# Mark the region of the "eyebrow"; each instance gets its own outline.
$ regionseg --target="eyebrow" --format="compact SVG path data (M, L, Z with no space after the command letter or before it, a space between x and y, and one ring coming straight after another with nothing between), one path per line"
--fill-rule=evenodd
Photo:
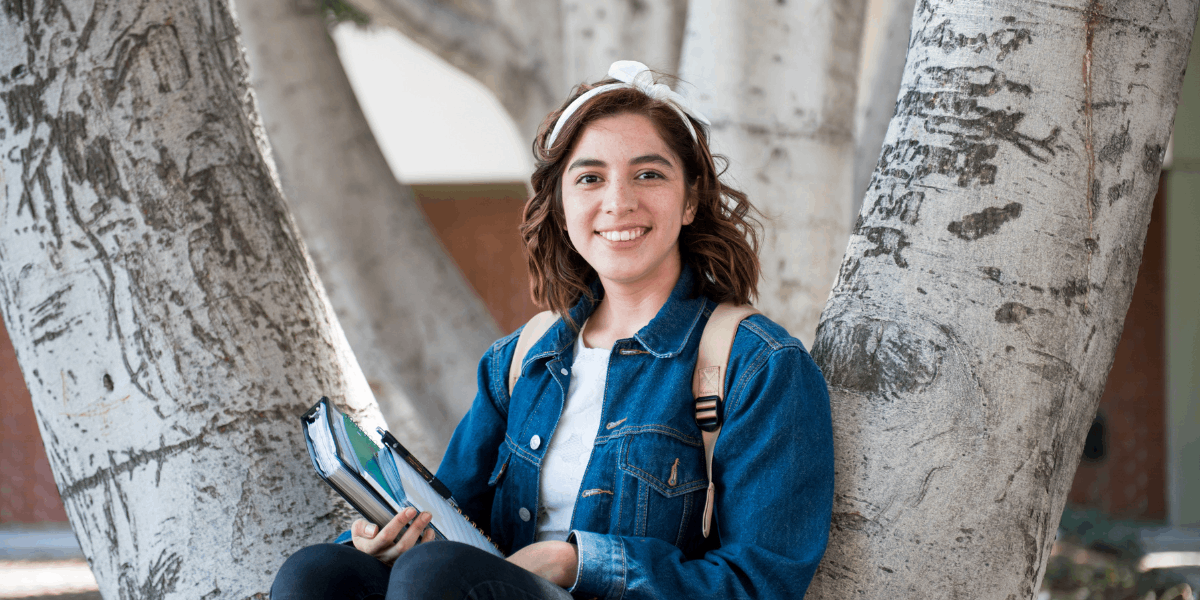
M647 163L658 163L668 167L674 168L676 166L666 158L658 154L648 154L633 158L629 162L630 165L635 165ZM590 158L580 158L571 163L567 170L569 171L581 167L604 167L608 165L605 162L598 159Z

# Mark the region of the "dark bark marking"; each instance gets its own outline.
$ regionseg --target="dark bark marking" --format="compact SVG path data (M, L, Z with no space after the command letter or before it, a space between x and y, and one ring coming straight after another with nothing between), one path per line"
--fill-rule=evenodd
M1077 374L1077 370L1068 362L1060 358L1045 352L1034 350L1033 352L1047 359L1047 362L1038 364L1028 363L1020 363L1028 370L1034 373L1044 380L1054 383L1060 383L1069 377L1073 377Z
M898 267L908 268L908 263L901 255L902 250L911 245L907 240L906 234L894 228L880 227L872 227L864 230L863 234L875 247L864 252L864 257L873 257L883 255L890 255Z
M1095 289L1102 292L1101 287L1095 284L1090 284L1088 280L1084 278L1069 279L1061 288L1051 287L1050 292L1054 298L1063 300L1066 306L1072 306L1076 299L1082 296L1085 300L1084 304L1086 307L1086 298L1089 293L1089 289Z
M121 184L120 172L112 153L111 143L107 137L98 137L89 143L86 151L85 174L86 180L93 185L101 199L116 198L126 203L131 202L126 187ZM106 201L103 208L107 208Z
M994 503L1001 503L1006 497L1011 485L1015 479L1015 477L1021 470L1026 463L1026 460L1021 460L1015 470L1007 476L1005 487L993 500Z
M967 215L960 221L953 221L948 225L947 230L963 240L973 241L985 236L997 233L1004 223L1020 217L1023 207L1020 203L1014 202L1008 204L1001 208L989 207L982 212Z
M925 145L916 140L906 140L893 145L884 145L879 166L881 175L892 176L905 181L920 179L932 174L937 174L956 178L959 187L966 187L976 180L982 185L994 184L997 171L996 166L988 162L998 154L998 144L971 143L964 140L955 140L947 147Z
M67 304L63 299L64 294L72 289L73 285L67 285L48 296L45 300L32 307L31 316L37 319L30 329L32 334L41 329L43 333L34 339L32 343L35 347L43 343L51 341L68 332L71 326L70 322L62 323L58 321L65 313ZM55 329L46 330L48 325L58 325Z
M1007 142L1031 158L1044 163L1056 154L1061 128L1055 127L1046 137L1038 138L1017 131L1026 114L1008 109L997 110L980 105L980 99L1006 92L1029 96L1033 91L1029 85L1009 81L1004 73L990 67L970 67L952 68L930 67L922 73L931 81L925 84L938 91L909 90L897 103L897 115L923 124L926 132L947 135L951 141L945 146L928 145L916 140L907 140L885 146L881 154L879 174L910 181L934 173L956 178L959 187L966 187L977 180L981 186L994 184L998 166L989 162L997 156L1000 142Z
M923 71L934 81L946 87L957 88L958 92L972 98L987 98L1005 90L1023 95L1027 97L1032 95L1033 91L1030 85L1010 81L1005 73L989 66L957 67L949 68L936 66L927 68Z
M999 268L993 267L980 267L979 270L983 272L987 277L989 279L995 282L999 283L1001 278L1002 272Z
M995 321L1004 324L1020 324L1028 317L1035 314L1053 314L1048 309L1034 309L1020 303L1014 302L1007 302L995 311Z
M33 340L33 346L35 347L43 343L52 341L57 338L70 331L70 324L67 324L58 329L48 331Z
M861 531L872 521L858 512L835 512L832 516L832 526L841 531L849 530L852 531Z
M866 393L914 393L925 389L937 379L944 347L932 340L926 339L892 322L863 318L852 323L828 320L819 325L812 353L831 386Z
M898 196L894 192L889 194L880 196L869 212L870 216L876 216L883 220L898 220L904 224L914 225L918 222L920 210L925 198L925 193L910 191ZM861 226L861 219L858 225Z
M16 135L31 126L36 126L40 119L47 115L43 98L46 88L56 75L56 69L50 68L46 78L37 78L33 83L24 85L16 85L7 91L0 93L0 99L5 105L7 111L9 122L13 124L13 130ZM14 71L14 75L18 69L23 69L23 65L19 65Z
M853 288L851 283L858 271L861 265L860 259L853 258L844 262L839 269L838 278L835 287L840 288L848 285Z
M947 467L945 466L939 466L928 471L922 483L918 496L910 506L917 506L924 500L934 474L938 471L943 470Z
M1091 221L1094 217L1092 206L1094 201L1093 194L1093 182L1095 178L1096 157L1094 126L1093 128L1094 111L1093 76L1092 71L1094 39L1100 16L1098 0L1092 0L1084 11L1085 23L1085 49L1082 67L1082 74L1084 86L1085 144L1088 166L1087 174L1088 196L1086 200L1089 220L1089 237L1091 237Z
M137 468L152 461L158 461L160 464L169 457L196 447L204 447L208 445L203 439L207 433L203 433L197 436L172 445L163 446L157 449L143 452L129 453L129 459L125 462L114 464L110 467L101 468L91 475L75 481L62 490L61 496L65 500L72 498L81 492L95 487L105 482L112 480L118 475L132 471Z
M76 28L70 13L62 1L63 0L51 0L45 3L42 13L42 20L47 24L53 24L55 21L55 15L60 14L64 17L68 25L68 31L74 32Z
M35 5L34 0L4 0L3 5L3 9L6 17L16 21L23 21L34 13Z
M1148 143L1143 147L1144 154L1142 164L1143 172L1150 176L1158 177L1163 159L1164 149L1161 145Z
M1109 206L1111 206L1124 197L1130 194L1134 191L1134 179L1125 179L1120 183L1109 188L1108 193L1108 200Z
M177 553L164 551L155 560L150 566L146 578L139 580L135 565L124 563L120 566L119 585L121 600L132 600L136 598L164 598L174 591L183 567L183 559Z
M140 64L140 60L145 54L156 80L156 90L160 93L167 93L182 88L191 77L191 69L176 28L173 24L156 24L148 26L143 33L132 33L126 32L112 44L116 54L112 68L116 74L105 86L105 94L110 108L115 104L120 92L126 88L126 84L131 74Z
M949 25L949 21L943 21L930 32L921 36L916 43L926 47L935 46L947 53L962 49L969 50L979 54L985 51L996 50L996 62L1002 62L1010 54L1019 50L1023 44L1032 43L1033 38L1029 29L1019 28L1006 28L987 34L980 33L972 37L953 31ZM1011 25L1016 22L1015 18L1005 17L1004 22Z
M1104 162L1115 163L1124 155L1128 153L1134 143L1129 133L1130 124L1127 122L1120 132L1114 133L1107 144L1099 150L1099 159Z

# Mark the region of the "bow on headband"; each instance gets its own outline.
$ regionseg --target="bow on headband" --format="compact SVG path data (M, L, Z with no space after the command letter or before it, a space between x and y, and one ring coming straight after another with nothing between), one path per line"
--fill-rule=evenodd
M664 84L656 83L652 72L641 62L624 60L613 62L608 71L609 76L621 82L599 86L588 91L577 98L562 112L546 141L545 148L549 150L566 122L585 102L600 94L614 89L629 88L638 90L650 97L665 103L677 112L694 140L698 141L697 133L688 117L689 115L706 127L710 126L708 119L692 108L687 100Z

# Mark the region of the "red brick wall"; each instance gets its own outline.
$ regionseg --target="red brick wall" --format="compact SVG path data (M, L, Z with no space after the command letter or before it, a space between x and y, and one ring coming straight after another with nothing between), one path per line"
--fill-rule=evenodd
M0 523L62 522L67 520L41 439L34 414L29 393L19 368L12 344L6 330L0 322Z
M466 278L483 300L504 333L513 331L538 312L530 297L526 264L518 231L527 192L524 183L497 184L414 185L413 189L419 203L449 254L456 262Z

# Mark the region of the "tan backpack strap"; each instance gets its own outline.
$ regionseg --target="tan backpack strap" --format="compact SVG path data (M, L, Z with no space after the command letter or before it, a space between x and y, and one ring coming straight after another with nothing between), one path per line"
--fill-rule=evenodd
M720 432L723 414L724 384L731 347L741 320L759 312L751 306L721 303L713 312L703 331L693 381L693 392L695 400L695 418L702 431L708 479L709 483L702 524L702 535L707 538L710 534L715 498L715 485L712 474L712 466L714 447Z
M508 379L508 390L510 397L517 381L521 374L524 360L529 350L548 330L557 320L557 315L551 311L544 311L534 316L525 326L519 336L514 355L510 364Z

